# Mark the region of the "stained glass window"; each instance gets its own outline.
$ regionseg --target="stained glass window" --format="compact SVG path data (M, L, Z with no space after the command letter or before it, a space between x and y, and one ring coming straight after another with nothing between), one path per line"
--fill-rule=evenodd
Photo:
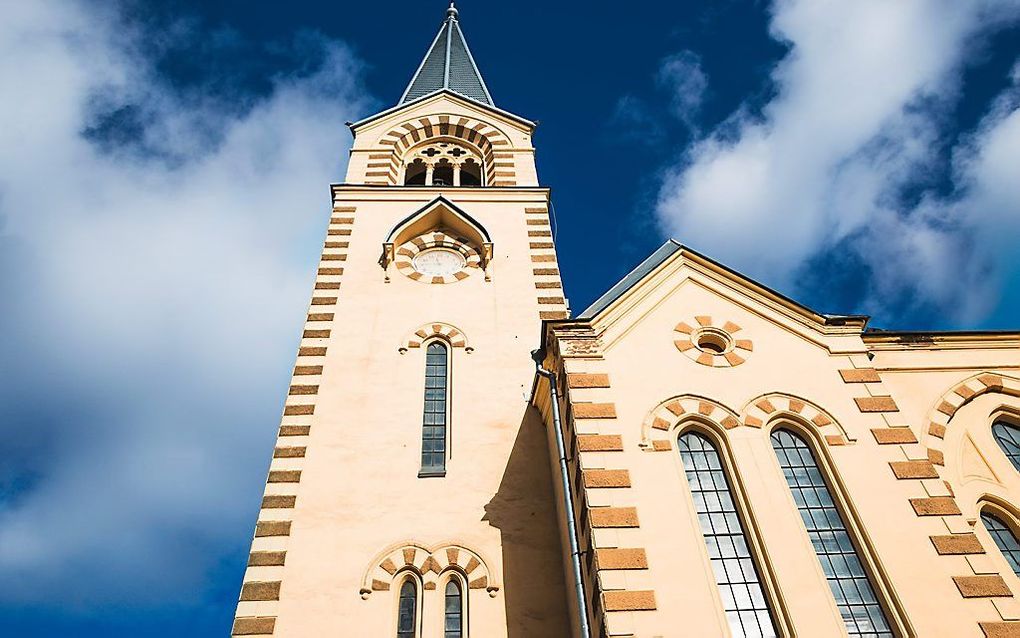
M455 578L451 578L446 585L445 596L445 629L444 638L463 638L463 616L462 593L459 582Z
M397 638L415 638L416 632L417 596L417 589L416 584L412 579L408 578L402 585L399 593L398 612Z
M893 634L849 534L844 521L835 504L831 493L811 449L803 438L787 430L779 429L772 433L771 440L784 474L840 612L849 636L865 638L893 638Z
M1020 577L1020 544L1010 528L999 518L987 512L982 512L981 517L983 524L998 548L1016 574Z
M448 350L445 344L434 340L426 349L426 365L424 407L422 439L422 456L421 469L423 473L441 473L445 471L447 429L448 369Z
M992 427L992 432L995 439L1001 449L1016 469L1020 472L1020 427L1004 422L996 422Z
M736 509L732 493L717 450L711 441L702 434L691 431L679 436L679 449L715 577L722 599L725 612L733 637L773 638L777 635L758 573L740 517Z

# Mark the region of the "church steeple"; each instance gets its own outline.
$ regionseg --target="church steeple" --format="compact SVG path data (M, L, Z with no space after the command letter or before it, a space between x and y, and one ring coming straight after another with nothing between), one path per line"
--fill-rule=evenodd
M449 90L487 105L493 105L493 101L471 54L459 24L458 12L452 0L446 17L436 37L400 100L399 104L411 102L431 93L442 90Z

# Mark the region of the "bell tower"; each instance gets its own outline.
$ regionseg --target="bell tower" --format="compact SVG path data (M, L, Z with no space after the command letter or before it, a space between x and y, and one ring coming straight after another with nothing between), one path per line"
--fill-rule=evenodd
M536 123L496 107L468 46L453 4L397 105L349 126L354 137L346 179L331 187L333 208L256 528L232 635L446 638L518 636L559 638L570 634L563 566L546 430L528 399L535 372L529 352L536 347L542 320L568 317L551 231L548 189L538 185L532 141Z

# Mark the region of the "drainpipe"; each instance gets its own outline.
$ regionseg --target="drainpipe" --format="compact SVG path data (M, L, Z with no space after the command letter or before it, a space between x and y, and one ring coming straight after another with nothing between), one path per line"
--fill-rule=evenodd
M556 375L542 367L543 352L537 349L532 354L538 374L546 378L549 382L554 431L559 459L560 476L571 556L571 560L575 584L575 594L577 601L580 625L580 638L591 638L587 601L585 595L581 571L581 563L577 529L565 447L565 442L560 413Z

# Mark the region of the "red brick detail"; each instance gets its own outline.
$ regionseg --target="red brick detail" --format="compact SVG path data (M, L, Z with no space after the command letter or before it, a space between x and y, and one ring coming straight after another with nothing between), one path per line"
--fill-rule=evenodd
M264 495L262 503L262 509L287 509L294 508L296 503L296 496L290 495Z
M728 429L732 429L737 427L741 424L737 419L729 415L722 419L721 424L724 428Z
M295 416L310 415L314 414L315 405L289 405L285 407L284 416Z
M984 385L989 389L1001 390L1004 386L1003 378L1001 376L992 374L983 374L978 377L978 381Z
M890 462L889 465L897 479L925 479L938 478L938 473L933 464L929 461L924 461L916 460L914 461L904 461Z
M910 444L917 443L917 439L909 427L897 427L895 428L876 428L871 430L876 442L881 445L900 444Z
M980 622L979 625L983 632L986 638L1020 638L1020 622L1014 621L1009 622Z
M839 370L842 380L846 383L876 383L881 381L877 370L869 368L864 369L851 369Z
M716 407L711 404L705 401L699 401L698 413L704 416L710 416Z
M755 406L764 412L770 414L777 411L775 407L768 399L763 399L755 403Z
M929 434L935 437L942 439L944 438L946 431L946 427L942 425L932 422L929 426Z
M259 521L256 525L255 537L265 537L290 536L291 525L291 521Z
M608 591L603 594L603 607L607 612L620 611L635 611L656 610L656 603L654 591Z
M859 397L854 399L860 411L864 413L898 412L898 408L894 400L889 396L878 396L876 397Z
M280 580L270 582L248 582L243 584L240 597L240 601L275 601L279 600L281 584Z
M306 451L306 447L292 446L294 447L279 447L274 450L274 458L301 458L305 457Z
M279 430L279 436L283 437L288 436L306 436L310 434L310 426L290 425L282 425Z
M930 448L926 451L930 462L936 465L945 466L944 457L944 453L940 450Z
M826 435L825 437L826 443L830 446L843 446L847 444L847 440L841 435Z
M653 421L652 428L659 430L668 431L670 427L670 423L662 418L656 417Z
M957 407L951 404L946 401L942 401L938 407L937 410L951 418L953 417L957 409Z
M763 426L762 420L756 417L748 415L745 419L745 425L749 427L760 428Z
M930 539L937 553L943 555L984 554L985 550L976 535L972 533L966 533L962 534L942 535L931 536Z
M297 470L285 470L283 471L270 471L268 479L268 483L300 483L301 471Z
M568 387L575 388L608 388L610 387L608 374L578 373L568 373L567 378Z
M612 570L622 570L647 569L648 565L646 551L640 548L632 549L617 549L596 549L596 558L599 569Z
M598 419L611 419L616 418L616 411L614 403L591 403L579 402L573 404L573 414L575 418Z
M1011 597L1012 593L1006 583L999 574L994 575L962 576L953 577L954 582L963 597L967 598L986 597Z
M275 630L275 617L239 617L234 620L231 636L239 636L272 635Z
M286 551L256 551L250 553L247 565L255 567L264 566L283 566L285 563Z
M630 528L639 527L639 522L636 508L630 507L599 507L590 509L590 518L591 526L595 528Z
M578 449L582 452L595 452L618 451L623 451L623 443L621 435L592 435L581 435L577 437L578 445Z
M323 366L296 366L294 370L294 376L308 376L321 375L323 371Z
M652 446L653 451L659 452L670 451L672 450L672 446L670 442L666 440L652 440L653 448Z
M958 515L961 513L955 501L952 497L931 497L927 498L910 498L910 503L917 516L937 516Z
M615 470L594 469L583 471L584 488L627 488L631 487L631 480L628 470Z

